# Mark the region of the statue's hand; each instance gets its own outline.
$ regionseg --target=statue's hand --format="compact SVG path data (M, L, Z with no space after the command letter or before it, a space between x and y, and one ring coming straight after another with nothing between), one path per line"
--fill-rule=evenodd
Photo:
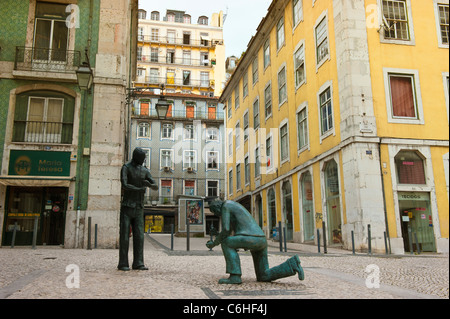
M209 240L206 244L207 248L211 249L211 248L215 247L215 246L214 242L210 240L210 242Z
M151 184L150 188L153 190L157 191L159 188L156 184Z
M148 180L144 180L143 182L143 186L146 187L151 187L152 185Z

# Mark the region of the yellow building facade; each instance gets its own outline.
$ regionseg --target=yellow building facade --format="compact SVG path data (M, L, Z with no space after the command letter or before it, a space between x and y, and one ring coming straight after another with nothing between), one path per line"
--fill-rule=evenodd
M448 252L449 180L448 36L449 10L448 0L387 0L330 1L320 0L273 1L220 98L227 111L226 155L227 167L227 198L241 203L249 209L268 237L273 236L273 230L281 221L289 241L315 244L325 236L328 244L352 249L352 236L357 250L367 250L370 244L373 252L388 250L393 253L420 251Z

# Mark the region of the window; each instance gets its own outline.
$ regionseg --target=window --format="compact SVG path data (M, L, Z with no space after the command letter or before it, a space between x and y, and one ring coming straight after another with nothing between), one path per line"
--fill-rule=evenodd
M273 230L276 226L277 219L276 214L276 200L275 191L272 187L267 193L268 211L268 225L271 236L273 234Z
M217 118L217 105L213 104L208 104L208 119L213 120Z
M424 165L423 159L414 151L400 151L395 158L395 166L396 164L398 183L401 184L426 184Z
M444 44L448 45L449 43L449 5L447 4L438 4L439 18L439 24L440 28L441 40L442 44Z
M242 165L238 164L236 166L236 189L239 190L241 189L241 166Z
M260 124L259 113L260 112L259 107L259 99L256 99L253 104L253 116L254 128L255 130L259 128Z
M255 150L255 178L259 177L260 175L260 150L258 146Z
M208 17L202 16L200 18L199 16L198 23L199 24L204 25L208 25Z
M151 20L158 21L159 21L160 17L160 16L159 12L155 11L154 11L152 12L151 13Z
M143 165L145 167L149 169L150 169L151 159L151 155L150 157L151 151L149 148L142 148L142 149L145 154L145 159Z
M158 49L156 48L151 48L151 62L156 62L157 64L158 60Z
M248 185L250 182L250 171L249 158L247 155L244 160L244 179L245 185Z
M146 11L144 10L138 10L138 19L146 19ZM153 11L152 14L153 16Z
M167 33L167 42L170 44L175 44L175 38L176 32L172 30L168 30Z
M175 63L175 51L173 50L167 50L166 57L166 63L173 64Z
M191 16L188 15L184 15L183 18L183 23L187 24L191 24Z
M286 68L284 65L281 70L278 73L278 90L279 106L281 106L287 100L287 96L286 77Z
M151 31L151 41L158 42L159 42L159 29L152 28Z
M208 180L207 183L207 196L210 197L218 197L219 195L219 191L218 187L219 183L218 181L212 181Z
M138 125L138 138L149 138L150 136L150 124L147 122L140 122Z
M193 168L195 167L196 159L196 151L192 150L184 150L183 153L183 169Z
M209 72L201 72L200 75L201 87L209 87L210 84L209 79Z
M231 130L228 134L228 156L232 156L233 152L233 133Z
M283 161L288 160L289 156L289 147L288 142L289 144L288 133L288 126L289 125L285 124L280 128L280 134L281 154L281 161Z
M267 164L267 168L269 169L273 167L273 158L272 141L272 137L270 137L266 139L266 152Z
M326 16L317 26L315 30L316 44L316 63L319 67L324 60L325 62L325 59L328 55L329 52L328 47L327 21L327 20Z
M160 189L161 203L168 204L172 198L172 180L167 180L161 179L163 180L160 180L161 185Z
M188 124L184 126L184 139L187 140L194 140L194 126L192 124Z
M185 110L185 114L187 119L193 119L195 116L195 104L191 102L186 102Z
M267 39L264 44L264 69L265 69L269 66L270 62L270 41L271 40Z
M258 57L256 56L253 61L252 64L252 82L254 86L257 83L258 79Z
M300 150L305 147L308 143L308 135L307 114L307 109L306 107L301 110L301 111L297 113L297 119L298 139L298 150Z
M170 22L175 22L175 15L173 14L167 14L167 21Z
M248 70L247 70L244 75L243 78L243 98L247 97L248 95Z
M388 0L390 1L382 0L383 18L384 39L405 40L410 40L408 20L407 5L406 0Z
M219 141L219 129L216 127L208 127L206 130L206 140L209 141Z
M190 32L183 32L183 44L188 45L190 44L190 40L191 36Z
M19 142L44 143L72 144L74 114L74 98L62 94L46 92L28 92L17 96L15 109L12 142Z
M191 63L191 51L185 51L187 50L183 51L183 64L186 65L190 65Z
M161 166L160 164L160 169L164 169L166 167L173 168L173 150L169 149L161 149L160 154L160 160Z
M232 115L232 97L230 97L228 101L227 110L228 115L228 119L231 119Z
M239 108L240 104L239 90L239 86L238 85L235 89L235 109Z
M219 152L217 151L208 151L207 154L207 169L210 170L216 170L218 169L219 157Z
M248 109L244 114L244 140L245 142L248 138L249 120L249 114Z
M35 31L33 51L33 57L36 61L66 62L69 36L69 30L66 24L66 18L68 14L65 10L67 5L45 3L37 2L36 8Z
M235 146L237 150L240 146L240 123L238 122L235 127Z
M285 42L284 25L284 17L282 17L277 24L277 50L280 50L282 46L283 46Z
M184 70L183 73L183 85L185 85L189 86L191 81L191 71Z
M168 123L164 123L162 126L162 139L173 139L173 124Z
M301 21L303 20L302 0L294 0L292 1L293 7L293 23L294 27Z
M233 192L233 172L231 168L228 173L228 182L229 194L230 196Z
M184 195L192 196L196 195L196 193L195 180L184 180Z
M331 89L329 86L324 92L319 95L320 107L321 135L322 133L322 135L329 131L333 128L333 119L332 106L331 93Z
M269 84L265 89L265 117L266 119L272 115L272 98L271 85Z
M301 45L299 49L294 53L294 62L295 78L295 82L296 88L300 87L305 81L306 80L305 67L305 60L304 45Z

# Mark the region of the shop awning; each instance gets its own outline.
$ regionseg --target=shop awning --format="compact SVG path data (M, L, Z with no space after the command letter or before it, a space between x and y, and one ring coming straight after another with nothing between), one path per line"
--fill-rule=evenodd
M33 177L29 176L25 177L13 176L0 176L0 185L8 186L27 187L69 187L72 178L69 177L65 178L53 178Z

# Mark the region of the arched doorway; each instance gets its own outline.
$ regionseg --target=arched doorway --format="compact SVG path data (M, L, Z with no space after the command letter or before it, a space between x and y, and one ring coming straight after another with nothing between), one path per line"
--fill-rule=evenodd
M301 175L300 183L301 185L301 203L303 219L303 238L305 242L314 241L315 235L315 223L314 212L313 199L312 178L310 172L307 171Z
M341 229L342 225L341 217L340 204L340 200L338 167L335 161L331 160L325 164L324 170L325 184L326 212L327 210L327 225L329 240L330 244L342 244L342 233Z
M284 221L286 229L286 240L293 240L293 215L292 198L292 194L291 185L289 181L285 181L282 186L282 193L283 213Z

